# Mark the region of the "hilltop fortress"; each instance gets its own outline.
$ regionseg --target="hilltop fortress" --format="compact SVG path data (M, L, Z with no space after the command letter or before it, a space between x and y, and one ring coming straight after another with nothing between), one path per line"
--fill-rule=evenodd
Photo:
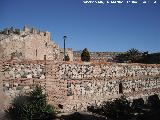
M150 95L157 93L158 95L160 92L160 64L142 64L124 63L120 63L106 62L111 61L114 56L118 54L117 52L91 52L91 62L80 62L80 51L74 51L71 49L67 49L67 53L70 57L70 61L68 62L63 61L63 49L59 48L59 46L54 43L49 32L42 32L38 30L34 29L30 29L25 26L22 31L18 29L6 29L0 32L0 95L1 99L0 104L4 105L8 105L15 96L22 94L27 93L33 89L36 84L40 84L44 88L44 92L47 94L47 98L49 102L63 111L86 110L87 106L94 105L98 105L107 100L112 99L125 95L128 99L132 100L141 97L145 99Z
M34 28L30 29L29 27L25 26L24 26L23 30L17 29L12 28L14 27L4 29L3 31L0 31L0 48L1 52L0 55L0 59L7 60L17 57L17 58L25 60L46 60L63 61L63 54L64 50L54 43L51 37L51 36L50 32L47 31L43 32L39 30ZM102 62L104 62L111 61L114 56L120 53L116 52L92 52L90 53L91 57L91 61ZM70 61L81 61L80 54L81 56L81 51L74 51L70 48L66 48L66 53L69 55Z

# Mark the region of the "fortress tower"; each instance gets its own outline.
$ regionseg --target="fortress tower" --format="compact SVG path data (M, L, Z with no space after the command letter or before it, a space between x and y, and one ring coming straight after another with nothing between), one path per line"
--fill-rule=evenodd
M43 32L34 28L30 29L28 26L24 26L23 30L18 32L20 33L18 35L17 32L8 32L7 30L7 34L5 31L1 31L0 34L0 49L4 50L1 53L2 59L7 60L16 57L20 59L33 60L58 60L59 58L59 49L57 45L52 41L51 42L51 37L50 32L47 31Z

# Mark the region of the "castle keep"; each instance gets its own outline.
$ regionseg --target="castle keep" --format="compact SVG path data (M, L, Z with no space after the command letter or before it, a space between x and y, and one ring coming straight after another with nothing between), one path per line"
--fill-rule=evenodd
M63 61L63 49L59 48L51 39L49 32L41 32L35 29L31 29L24 27L23 31L17 30L11 30L11 29L0 32L0 48L1 52L0 67L0 94L1 98L5 98L0 101L0 104L8 105L13 98L17 95L27 93L33 89L36 84L40 84L44 88L44 92L47 94L47 98L49 102L55 106L62 106L59 108L63 111L86 110L87 106L94 105L98 105L105 101L109 99L113 99L119 97L123 94L130 100L141 97L145 99L150 95L157 93L158 95L160 92L160 64L141 64L125 63L121 63L105 62L107 61L106 57L104 62L101 58L97 61L89 62L78 62L79 53L72 51L72 49L68 49L67 54L69 54L71 61L67 62ZM98 58L97 53L93 53L95 57L95 61ZM100 53L101 56L106 56L107 53ZM74 54L78 57L76 59ZM114 56L112 53L110 55Z
M1 58L5 59L3 60L8 60L12 58L13 57L17 57L21 59L34 60L58 60L59 56L59 49L57 45L51 41L51 37L50 32L46 31L47 32L42 32L34 28L31 29L31 30L26 26L24 26L23 30L18 32L12 28L8 29L5 29L0 35L0 48L2 52L1 53Z

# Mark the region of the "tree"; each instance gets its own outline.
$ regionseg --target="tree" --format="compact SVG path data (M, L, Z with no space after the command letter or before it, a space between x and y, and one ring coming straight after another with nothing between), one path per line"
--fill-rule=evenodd
M149 56L148 51L144 52L143 51L141 58L141 60L140 58L138 62L143 63L149 63Z
M160 64L160 52L156 53L153 53L148 55L148 63L156 64Z
M81 56L81 60L85 62L89 62L90 60L90 54L87 48L85 48L82 52Z
M127 61L127 57L126 53L121 53L123 54L117 54L119 55L115 56L114 61L121 63L123 63Z
M104 115L114 120L123 119L128 120L126 119L130 119L131 115L131 110L130 103L123 95L121 98L113 100L114 101L110 101L104 102L104 104L102 106L102 110Z
M156 94L149 96L147 101L147 105L151 107L153 109L159 108L160 106L160 100L157 94Z
M138 62L142 61L142 56L143 54L139 51L136 49L133 48L124 53L120 54L115 57L115 61L120 62L127 62L136 63L134 62L140 63Z
M32 91L29 96L25 95L26 96L19 96L14 99L12 105L7 112L11 119L16 120L53 120L54 117L55 119L55 112L53 108L53 107L48 104L47 105L46 95L42 93L42 88L40 86L36 86L35 90Z
M70 61L70 59L68 55L68 53L65 57L65 61Z
M126 54L128 59L128 61L133 62L131 63L137 62L140 58L141 60L142 53L140 52L136 49L132 48L133 49L128 50Z
M139 99L134 99L131 106L134 112L141 113L143 112L143 109L145 105L144 102L143 98L137 98Z

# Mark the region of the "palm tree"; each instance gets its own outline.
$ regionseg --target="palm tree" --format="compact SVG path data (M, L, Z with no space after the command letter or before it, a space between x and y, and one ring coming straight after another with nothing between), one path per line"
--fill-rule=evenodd
M133 63L136 62L141 58L142 54L141 52L134 48L133 48L129 50L128 50L126 54L127 56L128 61Z

